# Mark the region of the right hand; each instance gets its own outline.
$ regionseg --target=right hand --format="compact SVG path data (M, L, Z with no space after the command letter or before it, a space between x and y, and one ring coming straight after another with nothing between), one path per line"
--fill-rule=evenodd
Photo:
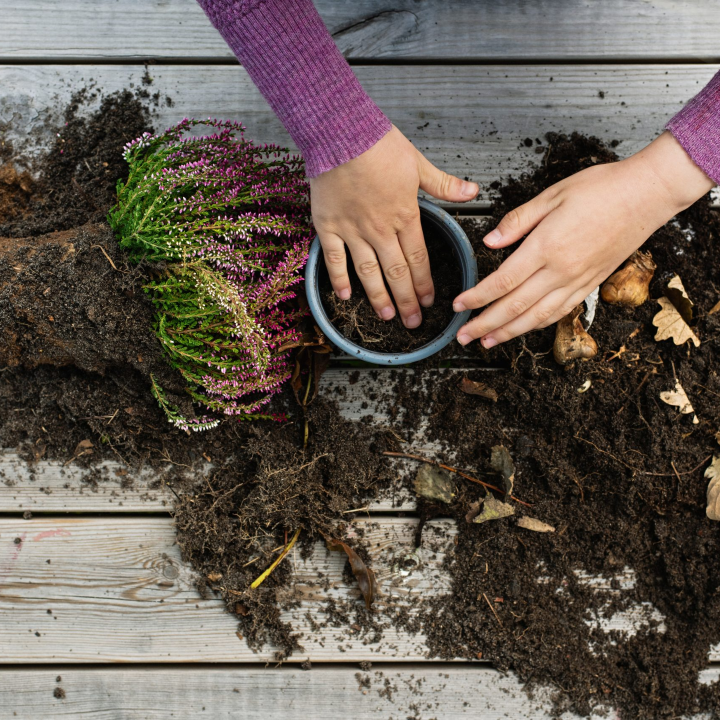
M444 173L431 164L395 126L370 149L348 162L310 179L312 216L322 247L332 286L339 299L350 299L351 289L347 268L346 245L369 300L379 317L389 321L396 313L383 279L383 272L404 324L408 328L416 328L422 321L420 305L428 307L434 303L434 288L420 218L417 196L419 188L438 199L450 202L465 202L476 197L479 191L478 185Z

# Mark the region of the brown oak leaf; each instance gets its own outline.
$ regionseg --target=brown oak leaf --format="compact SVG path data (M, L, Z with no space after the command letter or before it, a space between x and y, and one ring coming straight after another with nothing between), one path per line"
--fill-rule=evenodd
M676 379L675 389L671 391L664 391L660 393L660 399L667 404L679 408L681 414L687 414L694 413L694 409L684 389L678 380ZM693 424L698 424L697 416L693 416Z
M692 311L693 303L689 298L679 277L675 275L670 281L666 289L666 297L662 297L657 300L662 309L654 316L652 323L659 329L654 337L656 341L672 339L676 345L681 345L691 340L696 347L700 346L700 341L688 324L692 318Z

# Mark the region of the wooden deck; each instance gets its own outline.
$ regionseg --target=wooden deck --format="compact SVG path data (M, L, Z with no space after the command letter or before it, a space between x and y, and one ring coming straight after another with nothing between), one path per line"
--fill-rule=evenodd
M290 557L304 600L289 616L303 633L304 654L279 668L272 667L273 647L255 655L236 635L236 624L217 600L202 600L194 589L192 572L180 560L169 512L170 496L147 485L156 478L144 473L129 490L121 488L114 462L105 463L106 482L84 485L82 469L46 461L29 468L9 449L0 456L0 719L49 717L102 719L216 718L329 720L340 715L359 719L548 718L549 700L541 695L529 701L512 675L503 676L482 663L428 662L422 640L389 628L380 644L367 644L349 628L326 627L311 633L309 618L323 626L322 599L314 579L323 571L335 597L354 596L342 578L342 557L319 546L309 558ZM551 130L578 130L621 141L617 151L626 156L640 147L720 68L720 4L715 0L686 3L641 0L472 2L464 0L316 0L321 13L367 89L396 124L435 162L453 173L485 183L522 168L537 157L521 143ZM139 82L148 59L155 88L172 97L175 106L160 109L159 125L168 125L187 115L240 119L255 140L290 142L286 134L193 0L30 0L24 4L0 0L0 127L42 139L53 108L90 79L109 92ZM409 496L375 501L364 520L370 553L385 594L380 603L403 604L414 594L444 591L443 552L418 556L412 573L397 572L397 553L411 553L414 503ZM335 368L323 378L325 391L343 386L342 412L351 419L370 412L382 423L383 407L362 408L368 376L351 386L344 370ZM602 627L632 633L640 611L604 619ZM436 521L428 529L441 545L452 542L454 527L450 521ZM620 574L620 593L632 587L632 574ZM719 677L719 663L704 673L708 682ZM481 214L488 200L482 197L471 209ZM310 658L313 671L302 671L298 664ZM372 661L372 670L360 671L359 661ZM720 646L711 652L711 661L720 663ZM394 691L380 694L387 680Z

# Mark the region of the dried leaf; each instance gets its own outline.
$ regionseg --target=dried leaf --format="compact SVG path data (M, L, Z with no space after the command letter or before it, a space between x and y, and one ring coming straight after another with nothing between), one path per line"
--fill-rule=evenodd
M655 336L655 341L660 341L668 339L672 339L676 345L682 345L690 339L697 348L700 344L699 339L685 321L680 313L671 302L668 298L662 297L657 300L662 309L654 316L652 323L659 329Z
M676 345L681 345L691 340L697 348L700 344L700 340L689 326L689 322L692 318L692 310L693 304L690 300L679 278L676 274L669 282L665 293L667 297L662 297L657 300L662 308L654 317L652 322L658 329L654 340L660 341L672 338Z
M491 465L493 469L501 474L503 478L503 484L506 495L506 498L511 495L514 487L515 467L509 452L505 446L500 445L491 447Z
M555 528L552 526L534 518L523 516L518 521L518 526L531 531L544 533L551 532L555 532Z
M414 487L417 494L425 499L451 504L455 495L455 485L448 472L433 465L427 464L423 464L419 469L414 480Z
M481 512L472 521L478 524L511 516L515 513L513 506L496 499L493 495L488 495L484 500Z
M714 456L712 461L705 472L705 477L709 479L707 491L707 506L706 513L708 518L716 521L720 521L720 456Z
M660 393L660 399L664 402L669 405L678 407L681 414L687 414L694 413L694 409L684 389L677 379L674 391L664 391ZM698 424L698 420L696 416L693 419L693 424Z
M693 316L693 303L689 298L685 289L678 275L675 275L668 283L665 292L665 296L669 299L680 314L685 322L689 324Z
M720 301L718 301L711 309L708 314L711 315L720 312Z
M75 449L73 457L78 458L85 455L92 454L94 446L90 440L86 439L79 442Z
M372 569L367 566L355 551L349 545L342 541L331 538L326 538L327 546L330 551L345 551L348 557L351 567L353 573L358 582L362 594L365 601L366 608L369 610L375 598L377 587L375 575Z
M460 384L460 388L463 393L480 396L488 399L496 403L498 398L498 393L493 389L481 382L471 380L466 377L463 377Z
M211 582L216 582L222 579L222 573L216 572L212 572L207 575L207 579Z

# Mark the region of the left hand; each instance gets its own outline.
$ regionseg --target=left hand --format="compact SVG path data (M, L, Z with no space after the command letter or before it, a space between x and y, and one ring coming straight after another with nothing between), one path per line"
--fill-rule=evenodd
M484 312L464 325L458 332L457 339L463 346L480 337L484 347L489 348L532 330L553 324L573 310L656 230L715 186L668 131L637 154L623 161L588 168L550 187L529 202L510 212L483 240L490 248L506 247L530 233L519 248L494 272L455 299L454 310L459 311L489 306Z

